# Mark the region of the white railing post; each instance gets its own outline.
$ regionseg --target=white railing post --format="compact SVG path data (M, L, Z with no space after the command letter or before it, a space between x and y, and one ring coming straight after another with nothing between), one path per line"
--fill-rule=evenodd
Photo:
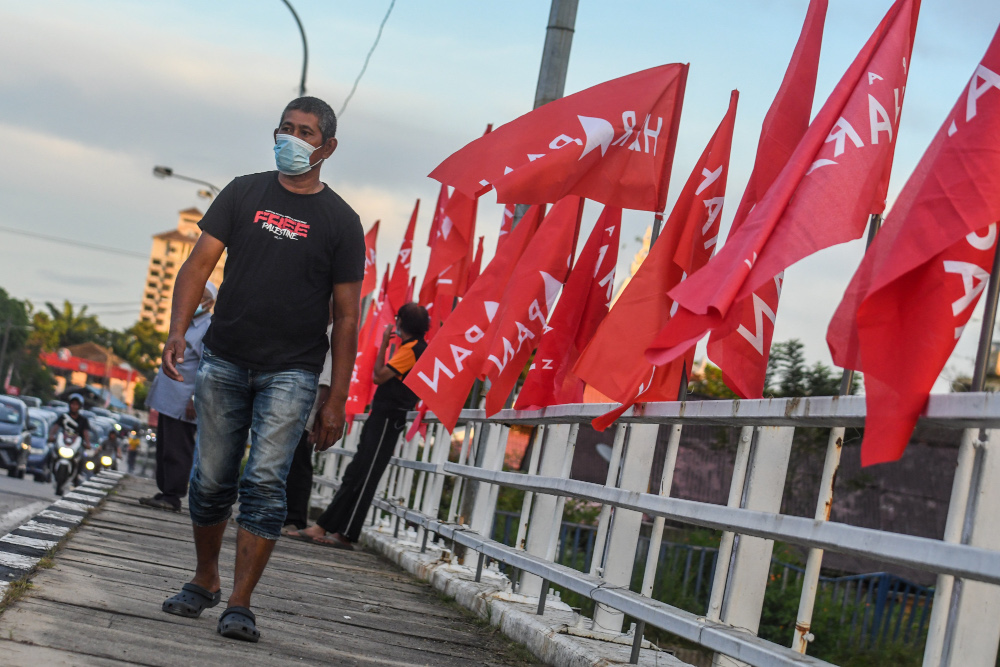
M820 549L809 549L794 632L792 648L803 654L807 652L808 645L813 639L811 624L818 587L824 551ZM836 475L839 468L845 431L845 427L835 427L830 431L815 514L816 521L829 521L831 512Z
M607 541L608 545L603 574L604 580L611 586L628 587L630 583L641 526L642 512L618 508ZM648 491L651 466L654 458L659 424L632 424L622 469L620 489L642 492ZM622 612L603 605L597 605L593 619L593 630L614 633L621 633L624 616Z
M558 496L556 500L556 507L554 512L557 522L556 529L550 532L549 542L545 556L547 560L555 562L559 540L566 498L565 496ZM567 446L562 469L559 476L565 479L570 479L580 424L575 422L570 427Z
M532 504L533 496L533 491L526 491L523 496L521 512L514 547L521 550L525 549L525 541ZM540 456L545 434L545 425L540 425L536 427L531 448L531 455L527 472L530 477L537 474Z
M475 499L469 522L470 528L482 536L489 539L493 523L498 490L499 486L482 482L476 482ZM487 430L485 447L483 448L481 469L487 470L498 471L502 469L509 430L508 426L496 424L488 424L483 427Z
M444 474L433 473L428 475L427 487L424 496L421 512L432 519L438 519L440 504L444 481ZM447 461L451 447L451 435L442 429L442 437L436 439L431 454L430 462L437 465L441 465ZM471 428L471 422L466 427L466 433Z
M997 619L1000 614L1000 586L967 579L959 579L953 582L948 598L935 598L935 611L939 601L947 616L946 629L940 651L940 661L931 663L936 667L991 667L996 664L1000 629ZM960 541L971 546L1000 551L1000 531L996 530L995 513L1000 503L1000 430L986 431L987 440L975 442L977 450L967 497Z
M432 449L443 436L445 432L444 425L439 423L434 429L432 439L428 438L424 440L422 451L420 453L420 462L429 462ZM423 505L423 498L425 491L427 475L424 471L418 471L417 475L416 488L414 499L412 507L419 510Z
M709 606L705 616L710 620L721 621L722 607L735 537L734 533L725 530L721 537L717 554L716 565L710 596ZM744 426L741 430L736 453L727 507L741 507L744 495L746 480L751 454L754 435L754 426Z
M598 575L602 573L606 541L612 510L611 505L603 504L600 511L590 570L591 575ZM606 481L606 487L615 488L617 484L622 452L629 428L627 424L619 424L615 433Z
M653 520L641 592L643 596L651 597L654 586L665 521L663 517L657 516ZM666 497L670 495L679 447L682 428L681 424L673 424L671 428L665 454L658 495Z
M773 540L741 535L735 543L726 581L721 617L722 623L754 633L758 631L770 566ZM779 513L794 432L794 427L766 427L758 427L746 479L741 508L773 513ZM717 652L713 661L713 667L727 667L744 664Z
M546 494L540 494L533 500L525 548L528 553L548 558L550 541L554 532L557 536L561 526L562 516L560 498ZM574 431L569 424L547 425L545 440L538 471L539 476L554 477L568 476L568 464L572 463L571 438ZM519 579L518 594L536 598L541 592L542 579L537 576L524 572Z
M481 426L471 421L467 423L462 445L457 461L457 465L465 465L468 459L468 455L471 447L473 432L478 436ZM454 522L457 518L460 499L463 485L463 478L459 476L455 476L450 504L447 519L449 523Z

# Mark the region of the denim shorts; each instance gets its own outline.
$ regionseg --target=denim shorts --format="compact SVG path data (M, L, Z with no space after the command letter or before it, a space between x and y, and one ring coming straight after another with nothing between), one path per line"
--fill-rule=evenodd
M263 538L277 540L286 515L285 484L293 456L317 392L318 374L304 370L254 371L225 360L205 348L197 373L195 392L198 431L188 498L192 522L197 526L213 526L230 519L234 502L240 501L237 523L245 530ZM251 446L248 460L241 477L240 468L249 432Z

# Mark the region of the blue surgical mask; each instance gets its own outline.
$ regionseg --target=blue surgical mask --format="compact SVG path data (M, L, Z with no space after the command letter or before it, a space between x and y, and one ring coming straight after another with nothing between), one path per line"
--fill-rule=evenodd
M274 149L277 169L281 173L287 175L300 175L307 172L323 161L319 160L314 164L310 163L310 158L316 148L307 142L292 135L284 134L277 134Z

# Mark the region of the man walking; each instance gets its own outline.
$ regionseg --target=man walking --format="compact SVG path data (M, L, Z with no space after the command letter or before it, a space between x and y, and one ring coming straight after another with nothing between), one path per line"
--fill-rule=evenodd
M375 363L373 381L378 387L372 399L370 413L362 429L358 450L345 471L341 485L327 509L318 519L315 525L304 530L287 532L290 537L350 551L359 538L364 521L380 480L391 458L399 436L405 429L407 412L415 407L418 397L402 382L426 347L424 337L430 325L427 310L414 302L401 306L396 319L396 333L401 339L400 347L386 364L385 356L393 330L387 327Z
M196 372L203 353L203 339L211 321L211 310L218 294L218 288L209 281L205 286L202 297L184 337L185 349L183 361L174 365L185 380L180 383L161 372L154 379L145 404L158 412L156 443L156 480L159 491L155 496L140 499L138 503L155 508L177 512L181 511L181 499L186 495L193 459L196 432L194 395Z
M199 224L204 232L176 278L169 336L163 353L163 371L178 382L185 379L175 366L184 359L184 337L207 280L224 250L228 250L226 270L196 378L195 398L198 409L198 438L188 497L198 565L191 581L162 605L165 612L194 618L221 600L218 560L225 528L237 497L240 503L233 591L216 627L223 636L256 642L260 636L250 604L252 593L267 564L285 518L285 483L289 466L315 396L319 372L329 345L333 349L330 392L316 419L317 450L329 448L344 429L346 400L356 352L365 248L360 218L333 190L319 180L320 165L336 150L336 118L331 107L319 99L303 96L286 106L274 135L277 171L237 177L220 193ZM242 478L239 473L249 430L251 445ZM331 297L333 316L332 335L325 336Z

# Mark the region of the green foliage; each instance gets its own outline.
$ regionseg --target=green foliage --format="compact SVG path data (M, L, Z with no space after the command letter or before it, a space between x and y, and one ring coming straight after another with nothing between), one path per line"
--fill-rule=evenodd
M6 378L7 369L12 369L12 384L21 388L22 393L47 400L53 398L54 376L38 357L42 352L53 352L63 347L89 342L111 347L114 353L150 381L159 364L161 352L166 336L156 330L152 323L139 321L123 331L110 330L101 325L97 317L87 313L87 306L76 307L67 300L60 307L46 301L44 309L36 310L30 302L11 298L6 291L0 288L0 344L7 322L11 324L3 366L0 370L0 380ZM136 407L142 407L147 389L141 384L136 387Z
M157 331L153 323L146 321L138 321L129 328L119 332L115 331L110 332L112 347L115 354L125 360L135 369L151 379L154 371L159 367L162 348L166 341L166 334Z
M87 306L81 306L78 311L67 299L60 308L49 302L45 303L48 313L39 313L40 317L36 317L34 324L43 336L49 351L86 342L93 342L106 343L107 330L101 326L96 316L86 314Z
M776 397L824 396L839 394L842 373L819 362L810 367L806 365L803 343L797 339L773 344L768 362L765 383L765 392ZM859 374L854 374L850 394L856 393L859 387Z
M133 407L140 409L145 409L147 397L150 389L151 383L145 382L136 385L133 392Z
M722 372L719 368L711 364L706 364L704 371L701 375L695 377L689 386L689 392L720 399L734 399L739 397L724 383Z
M11 374L11 383L21 388L23 394L38 396L46 401L52 397L53 377L46 367L41 363L38 356L42 348L33 335L31 324L32 308L30 303L11 298L6 291L0 288L0 345L3 349L0 371L0 380L5 379L9 370ZM5 334L6 341L2 340Z

